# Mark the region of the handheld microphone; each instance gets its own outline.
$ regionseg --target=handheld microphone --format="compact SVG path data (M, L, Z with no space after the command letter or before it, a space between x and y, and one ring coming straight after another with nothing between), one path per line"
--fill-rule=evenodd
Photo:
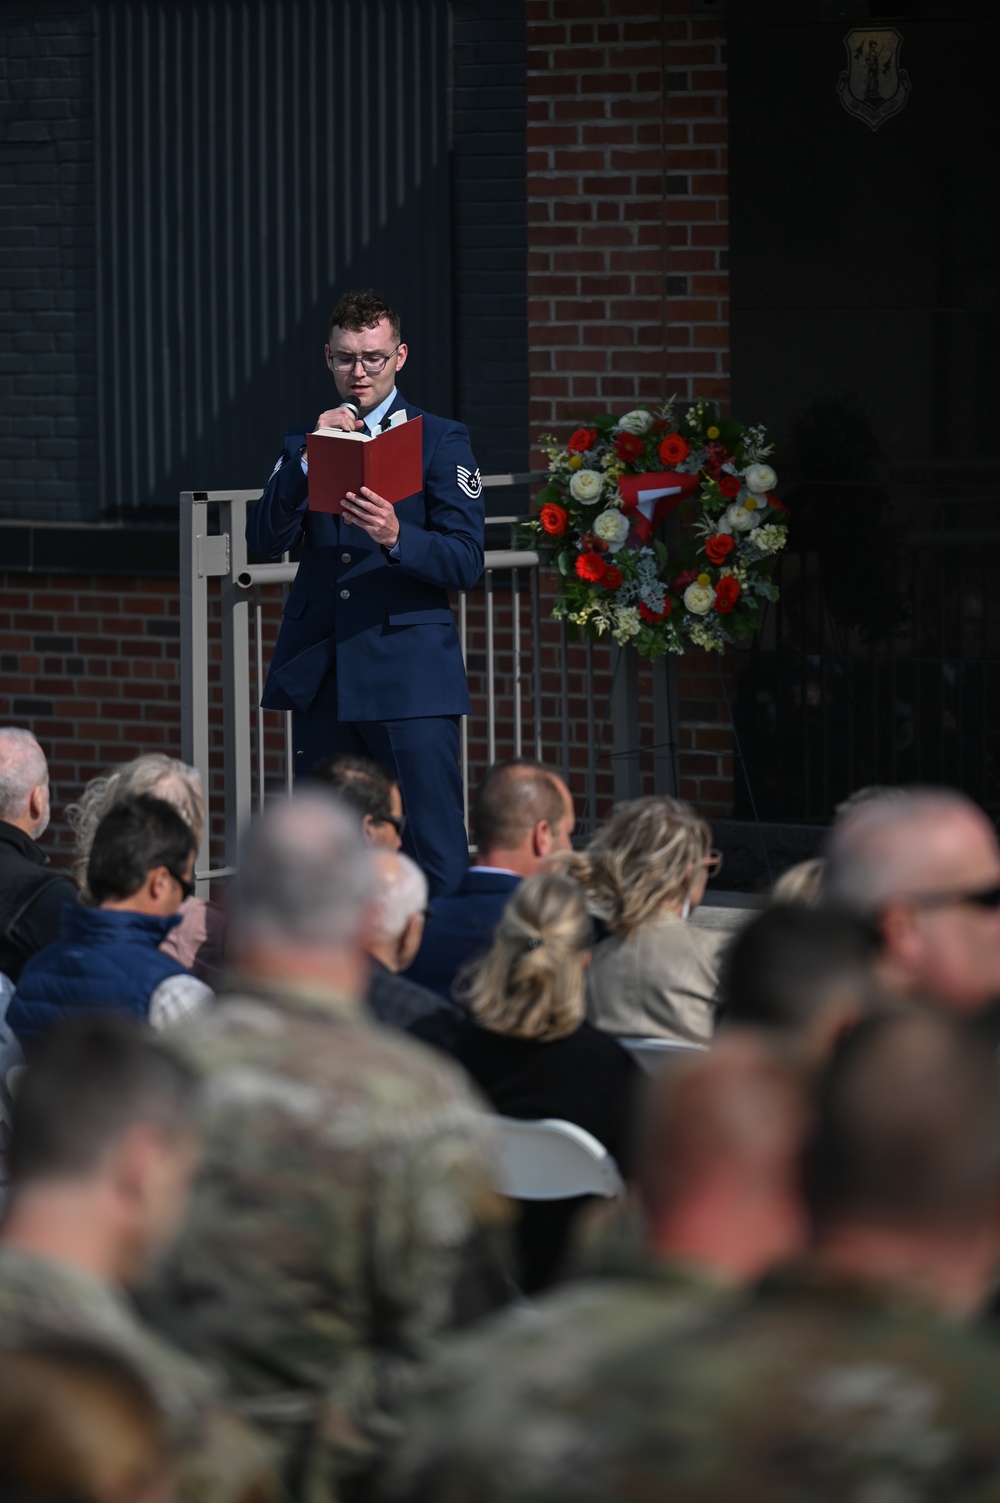
M341 401L340 406L350 412L356 421L360 418L360 411L358 403L352 398L346 398Z

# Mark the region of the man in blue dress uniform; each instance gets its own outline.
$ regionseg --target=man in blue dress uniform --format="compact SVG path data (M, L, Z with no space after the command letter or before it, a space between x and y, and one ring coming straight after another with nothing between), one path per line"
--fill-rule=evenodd
M481 479L464 426L422 411L405 401L394 382L407 357L397 313L373 291L346 294L332 314L325 357L341 399L356 406L361 417L342 404L322 413L315 426L370 431L422 416L423 489L394 506L367 487L345 498L342 517L308 510L305 430L291 431L261 499L250 511L246 539L252 552L273 559L302 542L301 563L284 607L283 619L262 700L263 707L293 712L293 745L297 777L329 754L366 755L394 771L401 789L406 820L404 846L427 874L432 895L453 890L467 867L468 854L459 765L459 717L470 709L464 665L447 591L471 589L482 573L484 522Z

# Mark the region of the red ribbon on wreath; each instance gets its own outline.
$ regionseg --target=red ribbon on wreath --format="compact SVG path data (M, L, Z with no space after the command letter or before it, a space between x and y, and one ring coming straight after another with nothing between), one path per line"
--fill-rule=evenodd
M622 513L632 519L632 531L644 544L651 534L687 497L700 490L702 483L701 475L666 471L641 474L624 474L619 477L619 491L622 498Z

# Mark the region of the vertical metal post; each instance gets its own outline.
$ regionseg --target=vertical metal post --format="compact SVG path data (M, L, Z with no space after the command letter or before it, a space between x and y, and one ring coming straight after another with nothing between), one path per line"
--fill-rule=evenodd
M257 807L259 812L263 810L265 799L265 732L263 711L260 707L260 701L264 680L263 653L263 615L261 586L253 585L253 600L255 635L255 673L254 718L256 729L257 763Z
M223 532L229 538L230 566L222 584L222 681L223 701L226 835L226 865L236 866L239 839L250 820L252 804L250 741L249 648L249 593L236 585L236 576L245 569L247 561L245 536L246 501L227 497L220 504Z
M494 607L493 570L488 568L485 572L487 619L487 723L488 765L492 766L496 758L494 654Z
M653 752L654 792L679 797L678 729L679 725L678 682L678 659L672 655L667 655L652 665L653 685Z
M561 633L560 685L561 695L562 771L564 779L569 785L570 770L569 765L569 721L568 698L568 663L569 643L567 629L563 622Z
M469 768L469 716L464 714L461 718L461 773L463 792L463 814L467 833L469 829L469 795L468 790ZM459 632L462 657L467 676L467 643L468 625L467 594L464 590L459 597Z
M535 760L542 761L543 739L542 726L541 637L539 582L539 572L537 567L531 571L531 616L533 679L533 697Z
M641 774L639 748L638 675L637 654L619 645L614 665L611 707L614 799L616 803L638 797L641 793Z
M513 662L514 732L514 750L517 757L522 756L522 710L521 697L522 687L519 571L514 567L511 577L512 644Z
M203 543L206 532L206 494L185 492L180 495L180 667L181 691L181 753L183 760L198 769L205 799L206 817L195 873L207 871L210 863L210 777L208 721L208 627L207 582ZM199 895L207 897L209 889L207 879L197 878Z
M593 664L593 642L588 634L585 645L585 688L587 708L587 767L588 793L587 797L588 817L587 832L592 833L596 827L596 761L597 755L595 729L594 687Z

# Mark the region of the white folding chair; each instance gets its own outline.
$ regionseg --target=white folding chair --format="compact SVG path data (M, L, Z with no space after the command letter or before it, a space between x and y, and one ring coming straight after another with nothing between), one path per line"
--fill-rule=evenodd
M703 1052L707 1046L699 1043L668 1039L657 1037L634 1037L616 1036L618 1042L644 1071L651 1075L659 1074L670 1061L688 1054Z
M521 1200L559 1200L588 1194L612 1198L623 1194L625 1186L614 1158L594 1136L576 1125L560 1119L521 1120L498 1116L494 1121L494 1141L495 1187L502 1195Z

